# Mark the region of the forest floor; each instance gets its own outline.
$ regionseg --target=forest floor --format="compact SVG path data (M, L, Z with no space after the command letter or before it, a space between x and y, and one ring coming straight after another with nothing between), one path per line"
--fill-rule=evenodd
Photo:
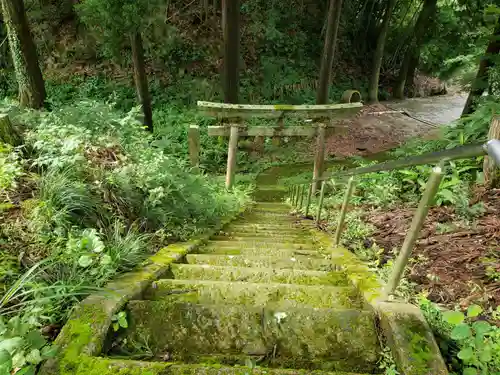
M500 257L498 253L498 247L500 239L500 188L491 191L477 190L471 204L483 202L485 210L484 215L469 223L459 220L451 207L435 207L430 211L419 239L413 251L412 260L407 277L412 282L416 283L416 292L427 292L429 300L450 307L458 305L465 307L475 303L485 306L495 307L500 305ZM389 211L377 209L367 213L364 218L365 222L374 225L377 231L370 237L384 250L382 263L390 258L392 250L401 248L414 212L414 208L399 207Z

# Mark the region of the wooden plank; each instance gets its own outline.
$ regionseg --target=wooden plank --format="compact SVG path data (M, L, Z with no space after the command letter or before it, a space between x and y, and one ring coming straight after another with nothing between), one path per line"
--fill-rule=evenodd
M198 106L201 111L208 115L216 117L220 119L237 118L278 118L283 117L292 118L302 118L313 119L328 118L338 120L349 118L358 113L363 106L362 103L328 104L326 105L253 105L235 104L207 102L199 101Z
M252 127L248 128L242 127L239 128L239 136L243 137L247 136L254 137L291 137L295 136L310 137L314 137L317 133L317 127L305 127L295 126L293 127L285 128L281 129L277 127ZM208 126L208 136L223 136L225 137L230 136L231 128L227 126Z

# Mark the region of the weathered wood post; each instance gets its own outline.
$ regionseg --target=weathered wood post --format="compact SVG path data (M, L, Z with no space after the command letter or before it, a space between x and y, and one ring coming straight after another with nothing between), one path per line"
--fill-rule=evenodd
M311 204L312 192L313 185L312 182L309 186L307 199L306 202L305 217L307 217L309 213L310 205Z
M354 190L354 177L351 177L348 182L347 188L344 196L344 200L342 206L338 221L336 231L334 242L334 245L337 246L340 244L340 240L344 225L346 215L349 201L352 194Z
M322 181L320 196L319 200L317 213L316 220L316 225L319 225L319 223L321 219L321 213L323 206L324 197L325 191L326 182L324 181Z
M239 129L238 125L233 124L231 127L229 143L228 152L227 166L226 183L226 188L229 189L233 186L235 173L237 162L237 151L238 143Z
M297 207L298 205L301 189L302 188L298 185L296 185L296 194L294 202L294 207Z
M15 147L22 144L22 138L15 128L13 126L8 115L9 114L0 114L0 142L6 143Z
M443 175L442 171L444 163L442 161L439 166L434 167L428 181L424 192L414 216L409 230L395 264L384 292L384 296L386 299L389 295L393 295L403 275L415 243L419 235L432 202L439 188Z
M299 210L302 209L304 197L305 189L305 185L301 185L300 201L299 204Z
M484 179L486 185L490 188L495 188L500 186L500 170L491 157L485 156L483 165ZM490 126L488 136L488 140L496 139L500 139L500 116L493 116Z
M190 125L188 132L189 155L191 164L194 168L199 166L200 144L200 131L198 125Z
M315 194L318 188L318 184L317 179L321 178L323 173L325 152L326 124L320 124L318 128L316 152L314 164L313 179L313 189L312 193Z

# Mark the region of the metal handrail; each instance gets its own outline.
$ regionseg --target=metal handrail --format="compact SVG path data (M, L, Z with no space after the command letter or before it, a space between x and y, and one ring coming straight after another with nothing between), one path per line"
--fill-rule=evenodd
M318 226L320 222L323 208L326 186L329 182L334 186L341 178L350 177L347 185L334 239L334 245L339 247L350 198L354 192L355 184L354 176L382 171L387 171L438 162L438 164L434 167L428 180L423 194L413 218L411 226L397 258L384 293L385 298L393 295L399 284L421 230L429 209L439 189L440 184L444 176L443 172L445 164L449 161L487 155L491 157L495 165L500 166L500 140L494 139L484 144L478 144L462 146L449 150L434 152L418 156L384 162L372 166L357 168L335 174L335 182L332 173L302 184L297 184L290 187L290 203L300 211L303 207L304 193L308 191L305 210L307 218L310 209L313 187L317 182L321 182L321 187L315 221Z

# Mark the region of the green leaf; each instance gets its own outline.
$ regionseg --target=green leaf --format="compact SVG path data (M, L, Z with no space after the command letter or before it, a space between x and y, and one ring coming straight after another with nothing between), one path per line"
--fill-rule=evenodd
M472 327L476 333L476 334L483 335L487 333L491 330L492 327L491 326L488 322L484 321L477 321L472 324Z
M86 255L82 255L78 260L78 265L85 268L86 267L90 266L92 263L92 259L90 256Z
M467 324L463 323L454 327L451 333L451 338L455 340L461 340L472 337L472 332L470 328Z
M478 373L477 374L477 369L470 367L463 369L463 375L477 375Z
M471 347L467 347L459 351L458 355L457 353L458 358L462 359L463 361L467 363L468 362L473 358L474 354L474 353Z
M114 324L113 322L113 329L116 333L118 331L120 327L119 323L115 322Z
M128 323L126 317L119 317L118 322L119 326L123 328L128 328Z
M10 353L7 350L3 349L1 350L0 351L0 366L4 366L9 368L9 371L12 367L12 357Z
M443 314L443 316L444 320L449 323L454 325L458 325L464 321L465 317L463 313L459 311L448 311Z
M480 352L479 357L480 361L484 363L490 362L492 359L491 349L488 347L486 348Z
M51 358L55 356L58 352L59 348L57 345L48 345L44 347L43 347L41 351L41 352L43 359Z
M38 349L34 349L30 351L26 357L27 362L31 363L32 364L37 364L41 362L42 361L42 357L40 352Z
M7 364L0 364L0 375L11 375L11 367L7 366Z
M35 375L35 366L30 366L26 367L17 372L16 375Z
M479 316L483 310L480 306L476 305L470 305L467 311L467 317L469 317L470 318Z
M17 352L12 358L12 366L15 368L20 368L24 367L26 363L26 359L23 352L19 351L21 352Z
M24 343L24 340L20 337L15 337L13 338L7 339L0 342L0 350L5 350L12 354L18 349L22 347Z
M29 347L35 349L41 349L46 343L46 341L42 334L37 330L33 330L28 333L26 337L26 340Z

